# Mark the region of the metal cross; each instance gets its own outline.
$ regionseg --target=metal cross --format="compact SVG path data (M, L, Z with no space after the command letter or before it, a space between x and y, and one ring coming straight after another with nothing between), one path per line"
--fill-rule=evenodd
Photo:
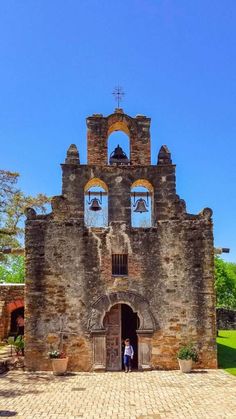
M115 87L113 93L112 93L115 98L115 100L116 100L118 104L118 109L120 105L120 103L122 100L125 94L121 86L117 85L119 86Z

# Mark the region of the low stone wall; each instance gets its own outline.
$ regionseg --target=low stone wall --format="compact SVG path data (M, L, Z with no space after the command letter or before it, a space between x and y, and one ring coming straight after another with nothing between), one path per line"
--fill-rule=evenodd
M13 311L19 308L24 307L24 284L0 284L0 341L8 337L10 331L11 323L11 315Z
M225 330L235 329L236 331L236 310L234 310L223 308L218 308L217 311L217 329L220 330L220 329Z

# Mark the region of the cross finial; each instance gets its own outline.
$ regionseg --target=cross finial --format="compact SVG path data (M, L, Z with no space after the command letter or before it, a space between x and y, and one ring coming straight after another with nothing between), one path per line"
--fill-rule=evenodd
M113 93L112 93L115 98L116 102L117 100L118 107L119 109L120 105L121 100L122 101L125 94L121 86L117 85L119 86L115 87Z

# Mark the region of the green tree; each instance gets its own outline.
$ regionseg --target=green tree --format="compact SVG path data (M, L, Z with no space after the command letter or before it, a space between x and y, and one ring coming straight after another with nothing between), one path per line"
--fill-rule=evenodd
M47 205L50 201L50 198L43 194L39 194L34 197L29 195L25 195L17 186L19 175L18 173L2 170L0 170L0 247L19 247L23 245L24 229L24 212L27 207L32 207L39 212L46 213Z
M24 227L24 212L27 207L31 207L40 212L45 213L47 208L47 204L50 202L50 198L43 194L39 194L35 196L26 195L16 187L19 178L19 174L0 169L0 247L14 247L23 245Z
M13 255L8 255L4 260L4 262L0 263L0 283L23 283L25 278L25 269L24 256L17 255L11 256Z
M16 232L9 228L8 227L8 209L15 193L17 193L16 185L19 175L18 173L8 171L4 170L0 170L0 250L2 246L18 245L14 237Z
M216 257L215 260L215 285L217 301L217 307L222 307L236 309L236 264L234 263L225 262L222 258Z
M27 195L16 186L19 179L19 174L17 173L4 170L0 170L0 282L24 282L24 257L15 255L5 254L8 249L24 247L24 212L27 207L31 207L41 213L45 213L50 202L50 198L43 194L39 194L33 197L34 196Z

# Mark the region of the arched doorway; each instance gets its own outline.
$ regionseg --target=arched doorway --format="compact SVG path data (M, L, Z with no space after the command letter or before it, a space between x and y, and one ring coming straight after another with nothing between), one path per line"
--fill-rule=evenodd
M106 369L109 371L120 371L123 367L123 362L124 340L127 338L129 338L134 350L134 358L132 364L132 368L137 369L138 367L138 343L137 330L139 327L139 319L137 313L135 313L129 305L125 304L116 304L111 307L110 311L106 313L103 324L107 332L106 337Z
M24 307L19 307L11 312L11 318L10 331L10 335L12 336L16 336L18 332L18 328L17 321L18 316L22 316L24 319Z
M94 303L91 308L91 314L88 320L88 329L90 332L92 337L93 351L93 371L104 371L109 369L111 370L107 364L107 333L112 320L108 320L105 318L112 314L112 308L118 306L117 312L121 314L116 314L116 322L114 326L113 348L113 357L115 354L117 349L118 351L116 356L118 356L119 362L113 370L117 370L121 369L121 337L122 339L121 330L122 325L121 308L122 305L128 306L137 317L137 326L136 331L138 339L137 349L136 353L138 354L138 370L146 370L151 368L152 337L155 330L159 329L158 323L152 313L148 301L141 295L132 291L121 291L117 292L114 292L100 296ZM123 319L127 318L124 314ZM104 319L106 324L104 326Z

